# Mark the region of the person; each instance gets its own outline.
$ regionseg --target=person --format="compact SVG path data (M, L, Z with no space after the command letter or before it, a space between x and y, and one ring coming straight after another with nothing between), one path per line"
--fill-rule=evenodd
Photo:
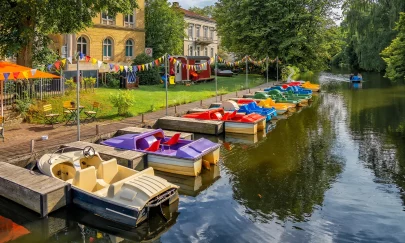
M354 74L352 72L350 75L350 80L351 82L354 76Z
M362 76L360 72L358 75L360 82L362 80Z

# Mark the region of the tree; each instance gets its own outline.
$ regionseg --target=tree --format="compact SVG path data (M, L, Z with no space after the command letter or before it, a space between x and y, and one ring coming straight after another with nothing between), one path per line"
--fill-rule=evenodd
M405 13L400 13L400 18L395 28L396 31L398 31L398 35L386 49L382 53L383 59L387 65L386 74L385 76L394 81L403 80L405 76Z
M12 56L17 54L17 63L31 68L35 41L44 37L50 34L71 33L77 32L92 25L92 18L102 11L108 11L109 15L114 15L119 12L126 13L132 13L133 9L138 7L137 1L132 0L110 1L78 0L53 0L45 1L23 0L2 0L0 3L0 8L2 12L0 16L0 56Z
M405 10L405 1L401 0L389 0L391 1L381 0L368 1L360 0L345 0L343 6L344 19L341 25L344 30L347 34L346 41L347 45L343 50L343 62L357 68L369 71L381 71L386 68L386 64L379 54L388 46L395 37L397 33L394 27L399 18L399 13Z
M215 5L210 5L212 6L206 6L201 8L199 7L190 7L189 10L200 15L208 17L213 17L215 9Z
M167 0L147 0L145 8L145 20L146 22L145 26L146 32L146 46L153 48L153 53L155 57L160 57L167 53L175 55L183 54L185 30L185 25L184 16L179 9L170 6Z
M148 69L149 70L139 71L137 72L140 82L141 85L150 85L159 84L161 80L161 78L159 74L159 67L155 66ZM144 53L140 53L133 61L133 65L141 65L147 63L153 62L154 60L153 58L149 56Z
M215 9L214 17L217 22L217 26L218 32L221 37L221 44L227 48L228 50L237 54L248 54L262 59L268 55L272 57L279 56L284 63L291 64L298 67L303 70L317 70L326 68L327 46L322 45L325 41L324 31L332 26L329 16L333 15L333 10L340 2L340 0L308 0L304 1L286 0L219 0Z

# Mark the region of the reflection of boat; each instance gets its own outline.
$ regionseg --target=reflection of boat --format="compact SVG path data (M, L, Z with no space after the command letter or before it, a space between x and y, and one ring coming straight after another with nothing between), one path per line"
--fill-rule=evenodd
M254 135L248 134L225 134L225 141L229 143L244 144L255 144L262 140L266 137L266 131L262 131L255 134ZM271 127L273 126L269 126L267 127Z
M217 108L219 109L214 109L203 112L198 112L184 115L183 117L204 120L221 120L225 122L225 132L240 133L251 134L255 134L259 131L265 129L266 122L266 118L260 115L254 113L249 115L237 114L237 111L231 112L226 112L221 108Z
M160 207L162 203L168 202L171 203L178 199L177 189L178 187L154 175L153 169L149 168L139 172L117 164L117 159L112 159L104 162L92 147L87 147L82 151L76 151L57 154L45 154L38 162L38 167L42 173L61 180L71 184L72 188L73 203L78 206L103 217L110 220L134 227L148 218L148 213L151 207Z
M195 141L182 139L179 138L180 134L176 134L172 138L166 137L162 129L159 129L139 134L127 134L109 139L102 142L102 144L120 149L140 151L148 154L147 160L149 166L157 170L178 174L193 176L197 176L201 171L202 165L202 161L205 160L215 165L219 159L219 149L220 145L212 142L204 138L199 139Z
M15 240L25 235L30 233L30 231L26 229L26 228L22 226L17 224L11 220L2 216L0 216L0 242L8 242L12 240Z
M157 175L176 185L180 187L178 192L183 195L193 196L193 198L209 187L216 181L220 178L220 171L219 166L215 165L210 167L210 170L204 170L199 176L195 177L190 177L162 172L157 172Z
M277 116L277 112L273 107L267 108L265 108L259 107L255 101L245 104L239 106L235 101L230 100L228 101L224 101L220 103L214 103L210 105L209 109L223 108L226 111L238 111L238 113L249 114L255 113L260 115L265 116L267 121L271 120L272 118ZM284 113L286 112L285 110Z

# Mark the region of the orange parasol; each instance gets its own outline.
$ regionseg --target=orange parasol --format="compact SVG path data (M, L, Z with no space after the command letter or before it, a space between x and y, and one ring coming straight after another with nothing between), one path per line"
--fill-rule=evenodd
M52 74L36 70L33 76L31 70L33 70L34 69L30 68L11 63L5 62L0 62L0 81L5 80L4 75L4 73L8 73L10 74L7 80L13 80L15 79L13 74L15 73L19 73L17 77L17 79L26 79L23 74L23 72L27 73L28 74L27 78L30 79L39 79L43 78L56 79L61 77Z

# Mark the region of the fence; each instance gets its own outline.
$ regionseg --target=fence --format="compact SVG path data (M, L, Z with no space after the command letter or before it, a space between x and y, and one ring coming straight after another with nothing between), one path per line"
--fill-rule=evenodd
M16 99L22 99L28 97L32 99L44 100L48 98L64 95L66 89L65 84L66 79L72 78L76 81L77 71L64 71L62 74L60 79L43 79L33 80L5 81L4 86L4 102L3 100L5 106L10 106L15 103ZM96 88L99 84L98 79L98 70L81 70L81 76L85 78L88 77L97 77Z

